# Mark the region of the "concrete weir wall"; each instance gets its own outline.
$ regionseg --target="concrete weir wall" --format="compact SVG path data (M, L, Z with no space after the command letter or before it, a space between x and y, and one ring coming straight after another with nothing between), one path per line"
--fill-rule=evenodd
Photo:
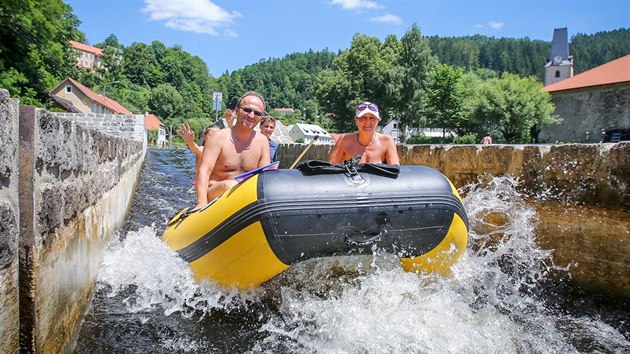
M6 90L0 90L0 147L3 153L0 162L0 279L3 283L0 299L0 353L14 353L20 351L42 353L55 353L69 351L80 322L91 300L97 272L105 248L115 231L125 219L142 166L147 147L143 116L53 113L30 106L20 106L17 101L9 98Z
M608 207L630 209L630 141L615 144L609 143L601 144L515 145L398 145L398 152L402 164L430 166L443 173L458 188L471 183L479 182L485 176L495 176L510 175L518 178L520 191L531 196L540 196L544 194L547 198ZM307 145L301 144L282 145L278 152L278 157L283 163L282 168L287 168L300 154ZM313 145L301 160L313 159L326 160L331 150L331 145Z

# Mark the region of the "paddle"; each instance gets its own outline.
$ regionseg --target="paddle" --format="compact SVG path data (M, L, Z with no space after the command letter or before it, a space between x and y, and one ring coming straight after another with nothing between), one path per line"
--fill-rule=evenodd
M319 137L317 134L305 148L301 153L290 167L289 169L293 169L298 163L301 159L315 142Z

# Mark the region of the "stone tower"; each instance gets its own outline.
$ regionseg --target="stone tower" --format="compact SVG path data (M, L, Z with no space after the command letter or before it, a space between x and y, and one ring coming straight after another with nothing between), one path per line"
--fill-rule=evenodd
M545 86L549 85L562 80L569 78L573 76L573 57L569 55L568 40L568 32L566 27L564 28L558 28L554 29L551 52L549 57L545 66Z

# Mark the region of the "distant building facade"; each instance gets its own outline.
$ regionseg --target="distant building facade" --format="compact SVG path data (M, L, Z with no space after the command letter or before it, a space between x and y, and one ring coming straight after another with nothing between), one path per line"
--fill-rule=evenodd
M540 142L547 143L563 142L594 143L602 141L612 141L624 139L624 131L630 131L630 54L569 78L544 87L552 96L552 100L556 107L555 113L563 119L562 123L555 125L541 126L538 138Z
M103 53L102 49L85 44L70 40L70 45L76 50L79 55L77 59L77 66L81 68L87 68L91 70L96 70L102 68L102 64L101 59Z

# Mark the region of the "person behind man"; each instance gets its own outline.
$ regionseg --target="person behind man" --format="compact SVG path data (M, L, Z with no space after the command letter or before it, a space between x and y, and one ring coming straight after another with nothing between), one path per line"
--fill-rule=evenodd
M396 144L391 136L375 132L380 118L379 109L376 104L369 102L363 102L357 106L355 114L355 120L358 130L356 133L347 133L342 135L337 141L329 157L329 162L333 164L337 164L345 160L348 160L357 155L361 156L360 163L383 163L400 165Z
M232 128L220 130L212 133L211 139L206 141L202 154L196 181L197 203L196 208L200 208L236 184L235 176L270 163L269 145L265 135L257 134L254 129L261 119L265 110L264 97L255 91L248 91L238 100L235 110L237 119L236 123Z
M272 162L276 160L276 155L278 147L278 143L271 138L276 126L276 119L272 116L266 115L261 119L260 126L261 133L267 137L269 141L270 154L270 158Z

